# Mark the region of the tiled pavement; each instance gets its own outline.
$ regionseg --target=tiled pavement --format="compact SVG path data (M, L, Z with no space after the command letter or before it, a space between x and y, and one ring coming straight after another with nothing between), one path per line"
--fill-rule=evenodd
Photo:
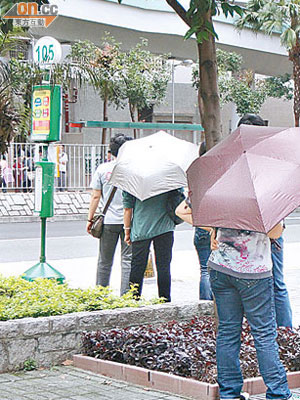
M71 366L66 367L55 367L49 370L42 370L27 372L22 372L15 374L0 374L0 399L3 400L128 400L178 400L187 398L145 388L118 381L75 368Z
M75 368L71 366L64 366L60 367L55 367L49 370L40 370L28 372L21 372L12 374L6 373L0 375L0 399L3 400L171 400L190 399L187 397L178 396L159 391L156 391L118 381ZM265 400L265 394L260 395L251 396L251 400ZM292 391L300 396L300 389L296 389Z

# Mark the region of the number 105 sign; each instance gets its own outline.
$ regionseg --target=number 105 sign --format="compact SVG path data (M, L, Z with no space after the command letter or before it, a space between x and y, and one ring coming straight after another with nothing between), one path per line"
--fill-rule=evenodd
M35 62L41 64L52 64L60 62L62 55L62 48L60 43L54 38L49 36L45 36L38 40L34 47L33 52L33 57Z

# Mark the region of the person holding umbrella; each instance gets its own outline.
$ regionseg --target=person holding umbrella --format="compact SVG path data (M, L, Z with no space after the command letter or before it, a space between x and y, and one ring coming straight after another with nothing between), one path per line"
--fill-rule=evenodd
M170 265L172 257L172 250L174 239L174 234L175 224L169 214L167 205L169 193L167 192L147 199L142 201L127 192L123 191L124 220L125 240L128 245L132 244L132 257L130 279L130 284L136 285L136 297L140 298L142 291L144 275L148 261L150 245L153 241L157 273L158 293L160 298L164 298L167 302L171 302L171 280Z
M283 249L284 241L282 235L277 239L271 239L271 252L273 267L274 291L275 300L276 320L278 326L287 327L292 328L292 311L290 303L288 291L286 285L284 281L283 268ZM238 127L243 124L261 126L265 126L265 122L259 115L253 114L246 114L238 121Z
M292 396L288 386L285 370L279 358L278 352L274 298L274 287L272 275L271 247L269 238L278 239L281 235L283 226L280 222L267 234L250 231L220 228L212 231L212 251L208 265L210 269L210 277L212 289L216 302L219 320L216 351L217 357L218 381L221 399L240 399L243 382L239 360L239 354L241 342L241 334L243 318L245 314L250 325L257 354L260 372L267 387L266 399L288 399Z
M239 399L245 397L241 392L243 385L243 379L240 367L239 356L241 344L242 323L245 315L251 328L258 359L259 369L267 389L266 398L282 400L299 397L290 393L285 370L279 358L278 347L276 340L277 332L272 271L271 246L270 239L277 239L281 236L283 229L282 219L300 205L300 191L297 178L299 174L300 156L299 128L288 128L243 125L208 152L193 163L187 171L192 209L192 220L195 226L211 226L211 252L208 264L211 285L217 307L219 323L218 328L216 353L220 399Z
M132 259L130 279L130 283L137 285L136 295L137 299L141 295L144 275L148 259L150 245L153 243L156 263L159 297L163 297L167 302L171 301L171 283L170 266L172 255L173 239L175 226L178 222L173 209L182 199L181 189L187 185L186 170L198 156L198 146L183 140L178 139L164 131L160 131L150 135L127 143L121 148L109 182L123 191L124 221L125 239L128 244L132 242Z

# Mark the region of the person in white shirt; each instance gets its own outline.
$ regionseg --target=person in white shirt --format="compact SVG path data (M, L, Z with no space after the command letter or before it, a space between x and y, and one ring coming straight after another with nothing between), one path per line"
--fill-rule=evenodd
M66 176L67 168L68 156L66 152L65 153L64 145L61 145L60 149L59 158L59 172L58 183L58 187L60 191L65 191L66 189Z
M96 284L105 287L109 285L114 256L117 244L120 238L121 244L121 287L120 294L122 295L129 290L129 279L131 268L131 257L132 251L130 246L124 240L122 191L117 189L108 209L105 216L102 236L99 240L99 251L96 280ZM100 208L103 209L108 199L113 188L109 181L113 169L116 161L114 160L99 165L93 177L90 185L93 190L91 198L86 229L90 235L94 216L100 201ZM122 134L117 134L110 140L110 149L113 157L117 156L119 149L127 140L133 139Z

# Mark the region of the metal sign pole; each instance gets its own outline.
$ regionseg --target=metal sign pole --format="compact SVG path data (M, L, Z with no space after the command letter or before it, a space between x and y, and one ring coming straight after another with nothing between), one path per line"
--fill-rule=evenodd
M60 140L61 132L61 119L62 111L61 86L57 85L51 85L46 80L45 84L33 87L32 106L31 140L40 143L44 143L43 148L42 160L36 163L35 174L35 203L34 211L38 213L41 219L41 235L40 262L24 272L22 277L27 280L31 281L37 278L41 278L56 279L60 284L64 282L66 277L46 262L46 228L47 218L53 216L54 212L54 183L55 169L56 163L48 161L48 147L50 142L56 142ZM45 74L44 79L49 80L50 74L48 68L49 64L60 61L61 55L61 46L56 40L50 37L45 37L40 39L35 45L34 52L35 61L43 65L45 69Z
M35 180L35 212L39 213L41 220L41 235L40 258L40 262L24 272L22 277L27 280L32 281L37 278L43 278L54 279L59 283L63 283L66 277L46 262L46 229L47 217L53 216L53 205L54 183L54 178L55 164L47 160L47 150L48 146L44 146L43 157L42 161L36 163Z

